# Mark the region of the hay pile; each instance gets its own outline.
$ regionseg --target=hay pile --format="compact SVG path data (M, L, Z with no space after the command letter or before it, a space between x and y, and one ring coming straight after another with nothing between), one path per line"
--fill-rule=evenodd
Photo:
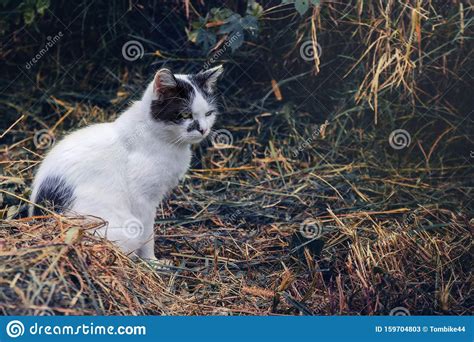
M2 314L37 315L65 314L136 315L150 314L193 315L346 314L388 314L391 309L402 306L414 314L469 314L469 295L470 249L471 242L467 218L448 210L426 208L411 212L407 209L339 214L320 215L317 224L322 226L321 236L311 239L301 234L301 225L284 219L258 225L247 224L260 215L246 208L234 209L234 214L221 217L212 211L196 219L182 220L178 226L168 216L158 232L158 254L175 262L169 270L156 270L143 262L132 261L109 243L93 236L90 231L101 223L53 217L9 221L0 231L0 272L1 276L0 309Z
M0 310L3 315L102 315L112 314L130 315L170 313L174 304L165 306L167 295L159 295L164 293L163 283L150 269L138 265L122 254L109 244L94 237L85 231L101 226L99 223L88 223L83 219L62 219L58 217L45 217L35 221L31 219L14 221L8 227L2 226L0 233L0 271L1 277Z

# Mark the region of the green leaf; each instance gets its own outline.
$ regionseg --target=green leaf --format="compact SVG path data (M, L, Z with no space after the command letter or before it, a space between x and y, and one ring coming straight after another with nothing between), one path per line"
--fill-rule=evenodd
M233 14L233 15L229 17L221 27L219 30L219 33L224 34L228 34L241 31L243 30L241 20L241 16L238 14Z
M244 41L244 34L241 32L236 32L238 33L234 33L234 35L229 37L228 39L229 39L232 52L233 52L242 46L242 45Z
M263 14L264 10L262 5L261 5L256 1L252 0L248 2L247 14L250 15L251 15L258 18L259 17Z
M197 37L198 33L198 30L190 30L186 28L185 29L185 30L188 40L195 44L196 44Z
M44 15L45 11L49 8L50 4L50 1L48 0L37 0L36 5L37 11L40 15Z
M218 21L224 21L231 16L232 16L233 12L230 9L226 8L213 8L210 10L210 14L212 15L213 20Z
M251 34L255 34L258 30L258 22L257 18L251 15L248 15L243 18L238 14L234 14L226 20L224 25L220 29L218 33L221 34L228 34L231 41L231 47L233 52L242 45L244 40L243 30L249 31Z
M192 29L196 30L205 26L207 20L202 18L198 18L198 20L193 21L191 24Z
M23 13L24 20L26 24L31 24L34 20L35 16L35 12L33 8L26 8Z
M202 46L204 50L209 50L210 47L215 45L218 35L226 35L231 47L232 51L234 51L240 47L244 41L244 30L255 36L259 29L258 18L252 14L248 14L244 17L226 8L220 9L216 8L212 8L204 20L197 25L195 21L192 25L193 30L187 31L188 39L193 42ZM218 28L205 28L205 23L210 21L223 21L223 24Z
M258 29L258 23L257 18L251 15L248 15L243 18L240 21L243 28L243 29L251 31L251 32L259 30Z
M288 4L293 3L295 8L298 12L301 16L302 15L307 12L307 11L310 6L310 5L319 6L320 4L320 0L282 0L283 5L284 4Z
M295 8L299 13L301 15L302 15L308 10L309 6L309 1L307 0L295 0L294 4Z
M215 34L206 30L201 28L197 31L196 44L201 45L205 51L207 51L215 44L217 39Z
M234 14L227 19L224 25L220 28L219 33L222 34L228 34L228 38L231 43L231 48L233 53L237 49L243 44L244 40L244 35L243 31L246 30L253 34L257 31L258 27L258 23L256 18L250 15L243 18L238 14Z

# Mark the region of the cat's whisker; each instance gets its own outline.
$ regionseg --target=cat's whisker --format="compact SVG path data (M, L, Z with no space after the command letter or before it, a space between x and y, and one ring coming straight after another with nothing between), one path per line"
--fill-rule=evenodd
M172 144L179 145L183 142L184 142L184 138L183 136L179 136L171 142Z

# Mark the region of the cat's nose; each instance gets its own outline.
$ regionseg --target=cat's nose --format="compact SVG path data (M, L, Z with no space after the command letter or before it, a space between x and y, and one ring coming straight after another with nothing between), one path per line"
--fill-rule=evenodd
M203 135L204 135L206 130L200 127L198 127L197 130Z

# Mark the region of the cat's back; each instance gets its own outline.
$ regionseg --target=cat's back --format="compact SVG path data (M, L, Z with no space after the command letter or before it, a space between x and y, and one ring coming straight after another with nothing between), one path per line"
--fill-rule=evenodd
M100 123L83 128L71 133L57 143L51 150L43 161L38 172L38 176L43 172L50 167L58 171L62 169L67 172L70 168L80 164L97 162L98 161L104 162L110 155L118 156L118 149L120 148L119 139L113 123Z
M34 203L39 201L38 195L43 192L68 193L67 188L73 188L86 180L92 179L98 175L103 174L104 169L111 168L115 165L120 165L120 159L123 158L122 146L116 129L114 123L102 123L89 126L78 130L68 135L58 142L48 153L42 162L34 179L31 198Z

